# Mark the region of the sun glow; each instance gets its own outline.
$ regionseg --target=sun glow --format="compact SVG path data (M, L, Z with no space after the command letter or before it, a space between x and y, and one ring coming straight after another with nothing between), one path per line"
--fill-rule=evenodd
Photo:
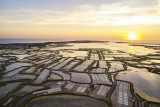
M128 37L130 41L131 40L136 40L137 38L137 34L133 33L129 33Z

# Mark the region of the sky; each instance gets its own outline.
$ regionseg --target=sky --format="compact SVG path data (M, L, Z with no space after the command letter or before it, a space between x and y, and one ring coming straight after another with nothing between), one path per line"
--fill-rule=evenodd
M160 40L160 0L0 0L0 38L41 38L64 39L70 39L68 40L77 39L85 39L106 40L126 40L129 33L134 33L138 35L138 40Z

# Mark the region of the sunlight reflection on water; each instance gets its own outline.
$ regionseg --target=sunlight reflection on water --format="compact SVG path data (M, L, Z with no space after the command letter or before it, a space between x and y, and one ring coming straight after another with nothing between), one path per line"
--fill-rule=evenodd
M125 43L115 43L108 42L104 43L68 43L68 45L72 45L72 46L56 47L52 48L51 46L49 49L49 50L53 50L66 49L72 49L87 48L101 48L113 50L118 50L123 51L127 53L138 55L144 55L151 54L157 52L156 50L147 48L140 46L130 46L129 44Z

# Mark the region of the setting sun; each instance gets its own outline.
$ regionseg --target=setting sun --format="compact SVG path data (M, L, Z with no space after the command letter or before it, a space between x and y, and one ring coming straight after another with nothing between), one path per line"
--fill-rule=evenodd
M131 40L136 40L137 38L137 34L133 33L129 33L128 37L130 41Z

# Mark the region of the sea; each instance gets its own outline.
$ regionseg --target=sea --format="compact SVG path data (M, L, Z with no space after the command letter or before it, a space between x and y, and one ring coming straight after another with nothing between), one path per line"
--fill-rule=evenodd
M39 43L50 42L63 41L61 40L47 39L42 39L28 38L0 38L0 44L4 44L15 43Z
M42 39L28 38L0 38L0 44L4 44L15 43L40 43L51 42L55 42L70 41L86 41L84 40L66 40L52 39ZM133 42L136 43L143 43L146 44L144 43L153 44L160 44L160 40L137 40ZM114 42L131 42L128 40L107 40L105 41Z

